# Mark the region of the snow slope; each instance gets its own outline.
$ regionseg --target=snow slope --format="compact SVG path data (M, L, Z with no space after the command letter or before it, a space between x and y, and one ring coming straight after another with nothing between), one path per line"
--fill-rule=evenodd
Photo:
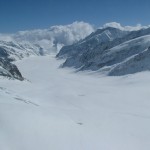
M134 75L119 77L109 77L101 76L94 72L75 73L70 69L60 69L59 66L63 61L57 60L51 54L50 56L25 58L25 59L16 62L16 64L20 70L28 80L23 82L16 80L0 79L0 149L3 150L149 150L150 146L150 132L149 128L150 124L150 90L150 72L145 72Z

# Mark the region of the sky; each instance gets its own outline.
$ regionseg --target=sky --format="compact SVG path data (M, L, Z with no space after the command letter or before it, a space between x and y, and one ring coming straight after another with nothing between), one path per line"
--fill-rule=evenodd
M75 21L82 21L87 22L97 27L101 26L108 22L118 22L124 25L137 25L135 24L150 25L150 0L0 0L0 33L13 33L19 31L35 29L40 29L47 28L54 25L63 25L70 24Z

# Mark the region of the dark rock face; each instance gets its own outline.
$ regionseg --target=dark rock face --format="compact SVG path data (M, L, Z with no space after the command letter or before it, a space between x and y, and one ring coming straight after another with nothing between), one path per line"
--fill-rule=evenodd
M3 59L5 58L0 58L0 68L1 66L0 71L0 75L3 76L4 76L16 79L21 80L21 81L24 80L24 79L21 74L16 65L15 65L11 63L7 60Z
M4 58L8 57L8 53L7 52L4 48L0 47L0 57Z
M2 42L1 40L0 45L1 43L0 48L0 75L3 76L11 78L20 80L22 81L24 79L21 74L16 65L12 64L11 62L15 60L16 59L10 58L10 55L14 53L15 54L13 50L14 49L12 49L8 46L7 42ZM12 46L14 46L15 49L17 47L13 44L8 42L10 46L14 47Z

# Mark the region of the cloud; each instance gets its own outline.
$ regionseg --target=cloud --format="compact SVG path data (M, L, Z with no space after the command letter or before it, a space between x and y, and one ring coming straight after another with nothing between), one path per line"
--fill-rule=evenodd
M149 28L150 26L143 26L140 24L135 25L137 26L123 26L119 23L115 22L109 22L111 23L107 23L103 25L104 26L100 28L105 28L110 27L117 28L121 30L128 31L135 31L146 28Z
M75 23L65 26L54 26L50 28L51 33L52 37L55 37L55 40L60 41L62 43L64 43L68 45L69 44L71 44L84 38L92 32L94 31L93 27L89 24L84 22L73 22Z
M15 40L20 42L24 42L25 41L33 43L38 44L45 49L54 49L58 50L63 46L72 44L84 38L88 35L94 31L94 30L93 26L87 23L83 22L75 22L71 24L63 26L61 25L57 26L53 26L48 29L25 31L21 31L16 34L12 35L11 37Z
M26 43L37 44L41 47L42 47L45 52L47 51L48 52L53 51L57 52L65 45L70 45L84 38L94 31L95 30L93 26L88 23L82 22L77 22L77 21L73 23L68 25L59 25L53 26L47 29L39 29L27 31L21 31L15 34L0 34L0 40L7 41L16 41L20 43ZM112 22L104 24L102 28L112 27L120 29L120 30L131 31L139 30L143 28L147 28L150 27L150 26L143 26L139 24L135 26L123 26L119 23L115 22Z
M13 39L10 34L0 34L0 41L12 41Z

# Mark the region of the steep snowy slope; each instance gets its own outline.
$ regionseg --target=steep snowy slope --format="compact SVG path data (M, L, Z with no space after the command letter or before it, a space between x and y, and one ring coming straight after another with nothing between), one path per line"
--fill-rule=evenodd
M43 57L30 57L16 62L16 64L24 75L30 82L25 81L21 82L17 80L0 79L0 149L5 150L84 150L149 150L150 146L150 132L149 128L150 124L150 96L149 92L150 86L150 73L146 72L126 77L104 77L92 74L92 72L89 72L90 75L83 73L74 74L72 69L60 69L58 68L62 61L55 60L54 56L45 56Z

